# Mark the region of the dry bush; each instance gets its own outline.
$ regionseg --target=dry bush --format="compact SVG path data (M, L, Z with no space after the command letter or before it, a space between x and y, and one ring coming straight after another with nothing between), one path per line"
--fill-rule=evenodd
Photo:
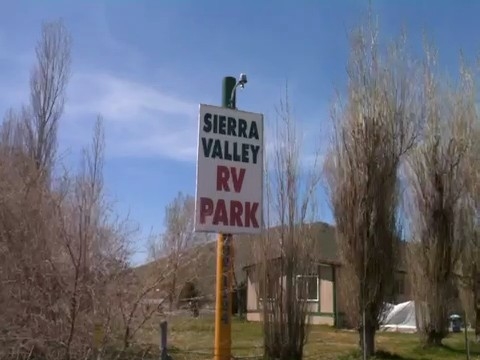
M258 293L263 310L264 354L266 359L302 359L303 349L308 333L308 324L307 313L310 311L304 281L296 276L318 274L318 264L313 257L315 255L313 234L311 224L315 214L315 205L314 198L319 181L319 175L314 171L306 175L302 170L300 155L300 138L297 134L296 126L289 103L287 94L279 109L276 124L276 134L274 139L273 162L271 167L267 166L266 189L264 201L267 221L267 229L258 243L255 253L258 264L253 275L258 287ZM275 229L270 227L276 225Z
M417 96L414 65L407 56L405 37L394 43L384 52L380 49L377 30L370 23L368 27L359 29L352 34L350 58L347 69L348 75L348 87L345 104L340 103L333 110L334 133L330 150L325 161L325 172L329 194L338 232L337 238L342 265L341 274L349 285L345 290L347 320L359 330L360 344L367 356L371 356L375 349L374 337L384 311L385 303L392 291L395 270L397 265L400 236L397 215L399 200L399 183L397 174L403 155L414 145L418 129Z
M112 204L106 196L103 182L104 142L103 128L100 117L96 123L90 147L84 150L79 171L56 172L63 164L56 159L58 123L62 115L70 62L70 38L61 22L45 23L36 51L37 61L31 76L31 102L20 112L9 111L0 129L0 304L0 357L17 356L43 356L47 358L86 358L95 347L93 333L96 326L103 328L102 348L130 346L139 330L160 310L161 304L153 308L144 303L169 274L168 266L149 277L142 278L128 265L131 252L130 242L135 230L127 219L117 217Z
M472 122L476 116L473 78L471 72L463 66L460 72L460 81L457 89L447 82L438 80L438 70L436 66L436 51L427 46L424 65L424 84L422 100L423 106L422 112L425 120L425 127L421 141L415 150L408 158L407 175L409 182L409 215L411 224L412 242L409 267L412 271L413 291L418 306L417 315L421 335L426 345L439 345L448 332L448 313L453 299L455 282L454 273L468 237L468 209L469 204L468 179L465 175L468 168L467 156L471 141Z

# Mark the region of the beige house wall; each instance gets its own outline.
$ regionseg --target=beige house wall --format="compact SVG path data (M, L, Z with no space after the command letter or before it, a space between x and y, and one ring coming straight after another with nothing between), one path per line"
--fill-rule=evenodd
M317 310L322 313L329 313L333 314L335 310L334 301L335 300L334 289L333 268L329 265L320 265L319 267L320 277L319 275L320 281L319 287L320 295L320 308Z
M247 312L252 311L256 311L257 309L257 305L258 299L256 286L254 282L252 281L252 277L248 273L247 280Z
M333 316L323 315L319 315L309 314L307 318L308 323L312 325L326 325L333 326L334 324L334 318ZM263 318L263 314L260 310L256 312L248 312L247 315L247 321L256 322L261 322Z
M335 321L334 312L335 314L335 296L334 273L333 266L329 265L320 265L318 269L319 283L319 301L310 301L307 303L309 315L308 316L308 322L317 325L334 325ZM253 270L247 271L247 321L262 321L262 303L259 299L258 292L258 281ZM283 283L285 283L285 278L283 278Z

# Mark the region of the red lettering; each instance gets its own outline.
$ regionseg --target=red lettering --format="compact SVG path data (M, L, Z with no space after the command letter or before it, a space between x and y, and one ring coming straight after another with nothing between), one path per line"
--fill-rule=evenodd
M229 187L228 182L230 175L229 168L225 166L220 165L218 166L217 167L217 178L216 187L217 191L225 191L229 192L230 191Z
M228 216L226 208L225 202L223 199L219 199L215 207L215 211L213 217L212 224L217 225L221 222L224 225L228 225Z
M237 175L237 168L233 167L231 169L232 180L233 182L233 187L235 192L238 193L240 192L242 188L246 170L245 168L241 168L240 170L240 174Z
M243 182L245 177L246 169L242 167L237 175L237 168L233 167L229 168L225 166L219 165L217 168L217 172L216 187L217 191L223 191L230 192L229 181L232 177L233 187L234 191L237 193L241 192L243 186Z
M207 216L211 216L213 213L214 204L213 203L213 199L201 197L203 198L200 198L200 222L201 224L205 224L205 219Z
M232 200L230 203L230 226L238 226L243 227L242 220L241 215L242 217L243 211L243 207L241 202Z
M246 202L245 205L245 227L250 227L250 223L254 228L258 228L259 226L256 216L257 216L257 214L259 203L255 202L255 203Z
M253 228L259 228L259 202L246 202L244 203L237 200L228 200L220 199L215 201L211 198L201 197L199 201L199 221L201 225L207 223L208 218L211 217L211 225L220 225L236 227Z

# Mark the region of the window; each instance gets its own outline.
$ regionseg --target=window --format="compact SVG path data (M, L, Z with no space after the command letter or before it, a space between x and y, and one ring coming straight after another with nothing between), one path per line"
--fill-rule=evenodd
M317 275L298 275L297 278L297 297L299 300L314 301L319 301L319 279Z

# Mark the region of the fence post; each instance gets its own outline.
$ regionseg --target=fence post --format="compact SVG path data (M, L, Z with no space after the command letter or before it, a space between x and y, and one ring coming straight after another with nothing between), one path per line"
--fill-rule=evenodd
M162 321L160 324L160 328L161 342L160 347L161 351L161 355L160 359L163 360L168 360L171 358L168 356L167 347L167 327L168 329L167 321Z

